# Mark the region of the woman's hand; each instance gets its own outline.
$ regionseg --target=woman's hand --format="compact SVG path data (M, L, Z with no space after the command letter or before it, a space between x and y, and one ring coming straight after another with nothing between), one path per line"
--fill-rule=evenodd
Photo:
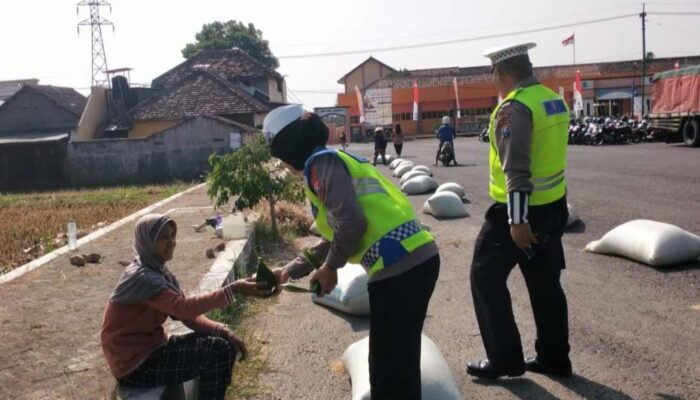
M225 328L222 333L222 337L228 340L230 344L236 352L236 354L240 354L239 361L244 361L247 356L247 350L244 342L228 328Z
M270 290L265 288L265 282L256 282L256 278L242 278L232 283L233 288L233 292L242 294L246 296L265 297L270 295Z
M288 282L290 277L286 269L282 267L280 268L276 268L271 271L276 276L276 284L272 292L273 296L279 294L282 290L282 285Z
M322 297L330 293L334 289L337 284L337 270L330 268L325 262L320 269L319 269L311 276L310 281L311 283L315 282L319 282L321 286L321 290L319 296Z

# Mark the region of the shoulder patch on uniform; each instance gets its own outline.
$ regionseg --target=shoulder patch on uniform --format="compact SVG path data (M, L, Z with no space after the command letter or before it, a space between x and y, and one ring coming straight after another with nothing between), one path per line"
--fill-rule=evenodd
M566 113L567 111L566 105L562 99L556 99L552 100L546 101L542 103L547 115L549 116L562 113Z

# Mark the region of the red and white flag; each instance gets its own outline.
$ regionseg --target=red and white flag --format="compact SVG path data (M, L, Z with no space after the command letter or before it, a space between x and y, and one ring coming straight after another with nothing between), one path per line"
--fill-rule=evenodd
M455 95L457 111L457 115L456 113L458 119L461 118L461 109L460 105L458 89L457 79L455 76L453 79L453 84Z
M582 89L581 77L580 70L577 69L574 84L574 110L577 112L583 110Z
M418 81L414 80L413 87L413 119L414 121L418 121L418 110L419 94L417 82Z
M565 46L572 45L570 44L575 44L575 34L572 34L571 36L562 41L562 45Z
M356 84L354 88L356 93L358 103L359 113L360 115L359 120L361 124L364 124L365 120L364 113L364 107L362 94L357 85Z

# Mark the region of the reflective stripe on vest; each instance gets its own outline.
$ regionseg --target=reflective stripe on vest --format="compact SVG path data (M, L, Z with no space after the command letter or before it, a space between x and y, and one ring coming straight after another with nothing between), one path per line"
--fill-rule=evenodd
M495 134L498 111L507 101L514 100L526 106L532 114L533 127L530 151L530 169L532 176L533 191L529 199L529 204L533 206L548 204L562 198L566 192L565 170L568 135L567 130L569 118L568 109L562 99L557 94L540 83L523 88L518 88L509 93L493 112L491 116L489 128L490 149L489 160L490 173L489 194L496 202L507 203L507 193L506 178L500 160Z
M350 262L362 264L371 276L384 268L389 267L414 250L433 241L432 235L421 227L411 203L398 188L365 160L345 152L332 149L320 148L315 151L306 163L304 174L306 179L306 193L311 203L316 225L322 236L329 241L333 240L333 226L332 215L313 191L310 179L310 167L312 159L324 154L334 154L342 161L349 173L356 193L358 202L366 218L368 227L355 253L348 258Z

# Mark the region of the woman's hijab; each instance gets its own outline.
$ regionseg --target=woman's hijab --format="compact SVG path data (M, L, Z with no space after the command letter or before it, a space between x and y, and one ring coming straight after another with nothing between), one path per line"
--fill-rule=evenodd
M153 297L161 291L167 288L182 293L176 278L165 265L154 253L154 246L161 232L166 225L171 224L176 231L177 226L174 220L167 216L158 214L149 214L144 216L137 222L133 247L135 257L132 263L126 267L110 299L113 303L126 304L132 304L147 300Z

